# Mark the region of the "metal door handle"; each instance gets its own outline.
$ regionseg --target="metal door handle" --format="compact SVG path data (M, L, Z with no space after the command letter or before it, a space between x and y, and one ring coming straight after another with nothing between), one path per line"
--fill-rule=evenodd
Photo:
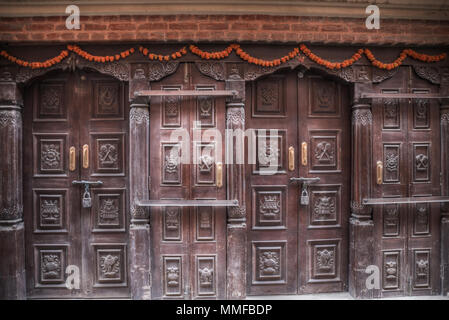
M89 147L86 143L84 146L83 144L83 168L89 168Z
M382 161L377 161L377 184L380 185L383 183L383 165Z
M288 167L290 171L294 171L295 169L295 151L293 146L290 146L288 152Z
M320 181L320 178L318 177L307 178L303 177L291 177L289 181L290 181L290 183L298 182L308 184L315 183Z
M217 162L216 165L216 184L218 188L221 188L223 185L223 166L221 162Z
M308 149L307 142L302 142L301 147L301 162L303 166L307 166L307 162L308 154L307 155Z
M103 182L99 180L95 181L79 180L73 180L72 183L74 185L80 184L81 185L102 185L103 183Z
M69 170L71 171L75 171L76 167L76 150L74 146L71 146L69 150Z

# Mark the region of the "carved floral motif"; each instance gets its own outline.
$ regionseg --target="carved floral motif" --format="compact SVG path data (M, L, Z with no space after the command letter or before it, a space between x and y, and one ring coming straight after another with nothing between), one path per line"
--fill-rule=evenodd
M20 112L16 110L0 110L0 128L4 128L8 126L21 126L22 122L22 118Z
M144 123L148 124L150 119L149 118L149 112L147 108L137 107L131 107L130 114L130 119L133 120L136 124L140 124Z
M101 204L99 209L100 217L103 223L113 223L117 222L119 214L119 208L114 200L115 199L111 199L105 198L107 199L102 199Z
M261 254L259 258L259 269L261 274L264 275L275 275L279 273L280 267L279 258L279 254L278 252L270 251L266 251Z
M314 204L314 209L313 209L316 216L327 216L332 215L334 214L336 209L335 206L335 200L330 197L325 196L317 198Z
M386 155L386 169L390 172L398 171L397 170L398 168L399 156L392 152L388 152Z
M200 286L203 287L211 287L212 285L213 273L213 269L206 266L203 268L199 268L198 270L199 274Z
M259 144L258 152L258 156L259 162L261 166L269 166L272 164L277 162L279 155L279 149L277 146L273 145L270 144L265 141L261 141Z
M120 257L117 255L108 254L106 255L101 257L100 260L100 267L101 275L105 278L117 278L119 277L120 269Z
M353 112L352 116L352 120L353 124L357 124L359 123L363 126L371 125L372 123L372 115L371 110L367 109L355 109Z
M41 204L40 211L42 221L47 224L55 224L59 222L60 216L59 201L57 200L43 200Z
M166 269L167 286L172 287L177 287L179 284L179 268L176 266L168 266Z
M45 166L45 167L50 168L55 168L59 167L60 163L60 145L54 144L44 144L42 145L41 154L41 160Z
M335 261L334 252L333 250L324 249L322 250L317 250L316 257L317 265L318 269L324 271L328 272L328 271L333 269Z
M278 195L266 195L261 198L259 202L259 208L260 212L264 217L265 218L274 218L278 216L280 212L281 202L280 204L280 199Z
M41 267L42 279L46 280L49 279L57 279L61 278L61 261L59 255L55 254L43 254L42 257L41 263Z

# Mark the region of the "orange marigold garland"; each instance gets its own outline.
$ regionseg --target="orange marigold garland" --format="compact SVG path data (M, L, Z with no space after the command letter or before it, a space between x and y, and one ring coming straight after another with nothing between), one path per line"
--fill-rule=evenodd
M5 50L0 51L0 55L12 62L24 67L28 67L33 69L40 68L47 68L60 62L69 54L67 50L62 50L60 54L59 55L47 60L43 62L35 62L25 61L8 54Z
M128 57L130 55L135 52L135 49L133 48L123 51L118 54L113 55L109 56L98 56L92 55L75 45L67 45L68 50L74 52L85 59L91 61L100 62L104 63L105 62L110 62L120 60L120 59Z
M148 49L141 46L140 45L139 50L143 55L149 57L147 58L151 60L168 61L177 59L188 53L187 52L186 47L184 47L181 49L171 54L165 55L159 55L151 53L150 53Z
M364 51L363 49L359 49L355 54L353 54L351 58L347 59L342 62L331 62L327 60L323 59L312 53L310 49L309 49L303 44L301 44L300 47L301 51L310 59L318 64L324 66L329 69L339 69L344 68L350 66L360 59L361 58Z
M233 50L238 48L239 46L235 44L231 44L225 49L221 51L215 52L211 52L211 53L203 51L196 46L194 45L190 45L189 48L191 52L200 57L203 59L208 59L206 60L213 59L222 59L228 57L229 55Z
M442 60L446 58L446 53L441 53L443 54L433 56L424 54L420 54L411 49L405 49L401 52L399 57L391 63L383 63L376 59L372 53L369 49L364 49L365 54L372 64L372 65L382 69L390 70L399 67L407 56L409 56L416 60L419 60L425 62L437 62Z

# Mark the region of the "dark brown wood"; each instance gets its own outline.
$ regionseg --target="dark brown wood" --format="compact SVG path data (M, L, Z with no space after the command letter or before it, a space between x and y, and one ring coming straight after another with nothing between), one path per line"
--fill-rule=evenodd
M228 90L215 90L211 92L210 90L177 90L180 92L172 92L165 90L144 90L136 92L136 96L158 97L173 96L182 96L189 97L202 96L221 97L234 96L238 93L236 91Z
M226 172L223 172L223 186L219 189L216 184L216 162L224 162L224 147L225 103L224 98L215 98L199 97L195 99L185 99L181 96L169 96L152 99L151 105L150 134L150 167L151 175L150 200L166 200L170 199L187 200L226 200ZM150 214L152 237L152 295L154 299L222 299L226 297L226 207L189 207L167 206L165 207L151 207ZM153 90L224 90L224 84L205 77L191 64L183 63L172 76L150 84ZM216 129L220 134L215 133L201 142L200 135L207 135L207 129L212 130ZM178 141L178 137L183 131L192 140L186 139ZM208 141L214 141L214 146L207 147ZM221 160L215 151L221 151Z
M29 298L56 298L93 297L116 298L129 296L127 232L127 187L128 158L127 123L128 110L125 98L125 84L105 75L85 72L51 74L35 82L26 89L24 147L27 151L24 156L24 203L26 211L27 286ZM104 185L91 187L92 208L81 207L83 187L71 184L73 180L101 180ZM66 269L70 265L76 265L80 271L80 289L68 290L65 285ZM69 170L69 149L72 145L76 150L76 166L74 171ZM82 145L89 145L89 168L82 167Z
M380 186L376 182L376 170L373 170L372 185L372 198L441 197L440 180L440 112L438 104L435 100L427 99L404 100L389 98L373 102L374 134L372 168L376 168L376 161L383 161L383 182ZM374 206L375 241L376 245L375 264L379 267L381 275L381 296L438 294L440 290L440 226L440 203L425 203L399 204L388 204L381 206ZM401 94L405 93L436 94L438 90L437 86L431 85L411 72L410 67L401 67L396 76L375 87L377 93Z
M162 207L167 206L188 207L204 207L202 206L211 207L238 207L239 205L238 200L185 200L173 199L171 200L154 200L140 201L138 206L145 207Z
M449 196L449 105L449 101L444 101L440 108L441 141L441 170L442 174L441 185L441 194L445 196ZM444 202L441 206L441 225L440 230L441 240L440 238L441 246L441 266L442 272L441 276L442 284L441 293L446 296L449 292L449 204Z
M402 204L425 203L442 203L449 202L449 197L445 196L423 196L421 197L396 198L379 198L367 199L363 199L363 204L368 205L373 205L394 204Z
M432 94L432 93L427 94L415 93L362 93L361 98L383 99L393 98L394 99L418 99L422 98L427 99L448 99L449 97L436 93Z

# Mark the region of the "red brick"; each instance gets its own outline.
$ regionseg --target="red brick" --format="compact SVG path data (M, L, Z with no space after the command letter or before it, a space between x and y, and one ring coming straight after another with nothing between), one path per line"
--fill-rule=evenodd
M162 23L145 23L138 26L137 30L165 30L167 29L167 25L168 24L160 22Z
M54 25L52 24L48 24L35 23L31 24L27 24L25 27L26 30L33 31L50 31L54 30Z
M346 31L346 27L344 25L338 24L334 24L336 25L324 25L321 27L321 31L329 31L333 32L338 31Z
M308 24L310 23L304 24L306 23L303 23L299 24L292 24L291 26L291 30L294 31L300 31L304 32L311 31L317 31L319 30L319 26L318 25Z
M231 27L232 30L258 30L259 25L252 23L233 23Z
M199 27L200 30L228 30L229 26L227 23L201 23Z
M83 24L81 25L81 29L90 31L91 30L106 30L107 28L107 26L106 25L98 24L92 24L88 23L90 24Z
M105 33L91 33L90 39L93 41L98 40L104 40L106 36Z
M132 23L113 23L115 24L110 24L108 28L110 30L116 31L129 30L134 30L136 29L136 25Z
M22 31L23 29L23 24L19 23L1 23L0 26L0 31Z
M77 35L77 39L80 40L89 40L90 34L88 33L78 33Z
M280 31L285 30L289 30L289 25L287 24L263 24L262 26L262 30L276 30Z
M169 29L174 30L196 30L198 29L198 25L194 23L170 23L169 25Z

